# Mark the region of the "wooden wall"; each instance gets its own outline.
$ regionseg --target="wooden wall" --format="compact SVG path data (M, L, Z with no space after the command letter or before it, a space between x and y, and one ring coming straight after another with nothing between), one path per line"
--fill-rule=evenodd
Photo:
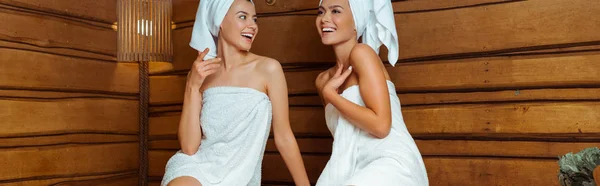
M400 43L400 64L388 69L402 102L406 123L424 157L431 185L557 185L557 156L600 144L600 33L600 0L531 0L527 1L485 0L479 1L409 0L393 2ZM290 0L279 0L271 7L262 0L255 0L256 7L260 15L258 37L252 48L253 52L278 59L284 66L290 94L291 123L298 140L311 181L315 183L329 156L332 140L324 122L324 114L313 84L316 74L333 65L334 57L331 49L322 45L314 24L318 1ZM185 75L197 53L188 46L198 0L174 0L174 21L178 27L173 33L175 50L174 64L151 63L149 173L151 185L157 185L161 179L166 161L179 148L176 135L185 84ZM263 184L268 185L290 185L292 180L271 139L268 143L263 165Z
M117 63L115 58L116 54L116 32L109 27L116 21L116 0L97 0L91 1L69 0L52 1L44 0L0 0L0 74L0 185L138 185L138 119L138 65L134 63Z

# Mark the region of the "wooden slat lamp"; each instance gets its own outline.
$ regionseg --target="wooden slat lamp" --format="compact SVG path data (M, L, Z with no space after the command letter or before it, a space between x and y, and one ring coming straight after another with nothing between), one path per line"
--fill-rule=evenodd
M117 4L118 18L118 22L113 27L117 32L117 61L122 62L139 62L139 141L139 185L143 186L147 185L148 175L148 121L149 83L148 79L149 66L148 62L171 62L173 54L172 33L172 0L118 0Z
M118 35L118 46L117 61L152 61L171 62L173 54L173 48L171 32L172 22L172 0L118 0L118 15L117 29Z

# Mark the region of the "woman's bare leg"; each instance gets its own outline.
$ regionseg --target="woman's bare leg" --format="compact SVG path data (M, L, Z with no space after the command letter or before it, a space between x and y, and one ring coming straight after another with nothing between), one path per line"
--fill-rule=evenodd
M192 177L188 176L184 176L176 178L169 182L168 186L202 186L200 182L196 179Z

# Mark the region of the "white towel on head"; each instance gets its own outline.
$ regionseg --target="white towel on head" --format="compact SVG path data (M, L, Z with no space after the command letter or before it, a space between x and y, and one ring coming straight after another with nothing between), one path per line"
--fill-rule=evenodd
M398 39L394 18L392 5L390 0L349 0L350 7L352 11L357 33L357 39L362 36L362 43L369 45L372 48L379 54L379 49L382 44L388 48L388 60L393 67L397 61L399 56ZM320 5L323 1L321 0Z
M196 17L193 28L190 44L191 47L199 51L203 51L206 47L210 49L209 53L204 57L204 61L205 60L217 57L217 38L219 34L221 24L225 16L232 4L233 4L234 0L201 0L197 10Z

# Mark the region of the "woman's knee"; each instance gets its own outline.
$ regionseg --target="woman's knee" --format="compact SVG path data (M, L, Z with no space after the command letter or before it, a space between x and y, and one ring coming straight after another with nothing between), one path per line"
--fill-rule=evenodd
M192 177L188 176L182 176L184 177L180 177L176 178L169 182L168 186L202 186L200 182L196 179Z

